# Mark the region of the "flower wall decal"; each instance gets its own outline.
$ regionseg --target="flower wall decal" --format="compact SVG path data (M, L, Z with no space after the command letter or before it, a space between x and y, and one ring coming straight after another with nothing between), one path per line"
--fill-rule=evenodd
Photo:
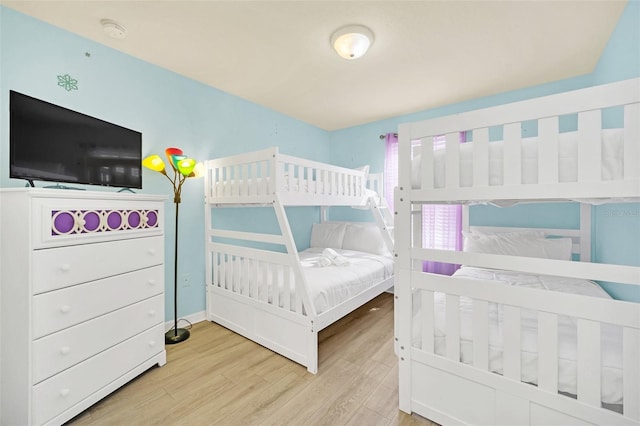
M57 76L58 80L58 86L60 86L64 88L68 91L74 90L78 90L78 86L77 85L78 81L77 80L72 78L69 74L64 74L66 75L59 75Z

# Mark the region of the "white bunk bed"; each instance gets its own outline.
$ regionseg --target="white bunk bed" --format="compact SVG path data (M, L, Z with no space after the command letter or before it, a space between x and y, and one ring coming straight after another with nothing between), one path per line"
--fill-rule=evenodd
M397 353L399 357L399 402L401 411L414 412L441 424L523 424L542 425L559 424L640 425L640 304L610 299L592 279L640 286L640 267L590 263L590 204L640 200L640 78L399 126L399 183L395 197L397 220L395 250L397 254L395 286ZM420 213L422 204L471 204L484 201L506 206L515 202L551 202L568 200L580 202L581 230L541 230L546 236L513 234L524 230L503 229L507 234L478 236L479 229L472 229L462 253L421 248ZM534 251L551 241L548 234L572 237L573 258L580 256L581 262ZM423 260L465 265L452 277L421 272ZM603 131L602 110L614 107L623 111L623 128ZM577 131L569 135L559 132L559 117L577 114ZM531 142L521 137L521 126L537 120L537 140ZM503 126L503 142L489 141L490 127ZM442 152L433 152L433 137L446 134L446 146ZM472 142L460 145L458 136L461 131L472 131ZM495 240L514 239L493 252ZM472 248L486 236L491 243L483 248ZM535 144L535 154L529 157L527 143ZM523 284L515 284L514 274L525 279ZM621 155L609 157L611 147ZM495 278L507 280L511 285L495 282Z
M281 154L276 147L264 150L211 160L205 163L205 198L207 277L207 318L307 367L308 371L315 374L318 367L318 332L391 287L393 283L393 236L392 217L383 198L376 191L382 188L381 175L369 175L368 168L349 169ZM216 209L227 207L252 207L257 206L273 208L281 233L275 234L219 229L214 220ZM298 253L284 206L321 206L320 223L313 225L310 249ZM351 206L370 209L377 222L326 222L326 208L331 206Z

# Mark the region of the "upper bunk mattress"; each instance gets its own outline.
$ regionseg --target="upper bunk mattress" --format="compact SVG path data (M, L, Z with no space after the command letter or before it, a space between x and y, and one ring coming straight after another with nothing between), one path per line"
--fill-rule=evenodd
M623 129L604 129L602 133L602 180L617 180L623 178L624 150ZM558 182L578 182L578 132L559 133L558 142ZM521 146L522 184L538 184L538 145L545 141L540 141L538 137L522 138ZM489 142L489 150L488 181L489 185L497 186L503 184L504 142L500 140ZM460 143L460 187L473 187L473 142ZM434 188L442 188L446 187L446 162L445 149L435 149L434 154ZM411 168L412 172L412 186L415 190L421 187L421 155L418 153L413 156Z

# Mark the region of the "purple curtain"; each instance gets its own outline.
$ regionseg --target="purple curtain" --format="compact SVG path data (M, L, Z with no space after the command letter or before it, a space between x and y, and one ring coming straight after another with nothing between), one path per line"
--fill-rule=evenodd
M423 240L423 247L437 249L461 251L463 247L462 228L462 205L424 205L422 209L423 217L422 228ZM451 275L461 266L456 264L450 264L431 261L423 261L423 271L433 273L447 275ZM434 137L434 147L439 148L444 148L444 137L440 137L436 140ZM460 132L460 143L466 142L466 132Z
M423 208L423 246L427 248L462 251L462 205L425 205ZM461 265L436 262L432 261L423 261L423 271L439 274L452 275Z
M422 234L423 238L423 247L462 251L462 205L424 205L423 210ZM394 211L394 200L393 195L394 189L398 184L398 141L397 134L389 133L385 135L384 195L392 211ZM423 261L423 271L441 274L452 275L460 266L455 265L429 261ZM434 148L444 148L444 137L434 138ZM463 131L460 135L460 143L465 142L465 134Z

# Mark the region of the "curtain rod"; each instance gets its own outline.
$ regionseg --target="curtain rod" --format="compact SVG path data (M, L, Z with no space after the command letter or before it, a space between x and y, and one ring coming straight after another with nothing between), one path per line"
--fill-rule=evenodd
M386 138L386 134L382 134L379 136L379 140L380 138L381 140ZM399 135L397 133L393 133L393 136L396 137Z

